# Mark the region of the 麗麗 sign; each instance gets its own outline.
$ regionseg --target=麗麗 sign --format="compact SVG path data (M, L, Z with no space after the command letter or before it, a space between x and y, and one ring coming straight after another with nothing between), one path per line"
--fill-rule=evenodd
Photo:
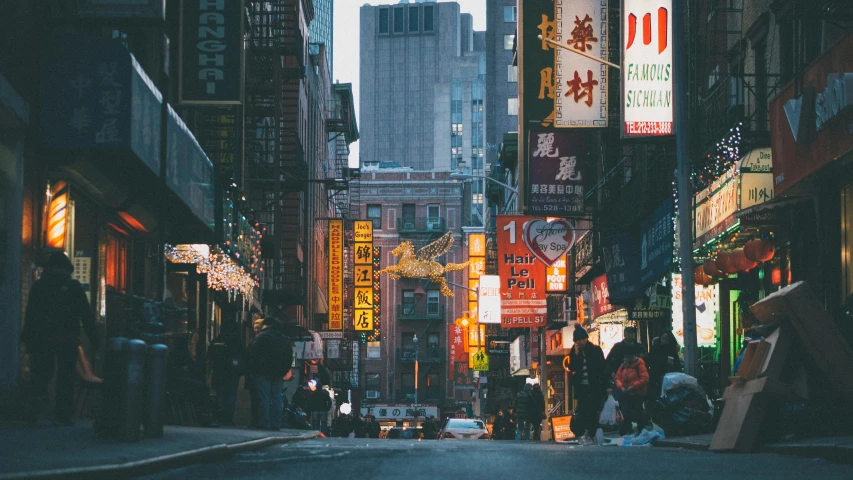
M673 53L672 22L676 20L672 15L672 0L623 0L622 9L622 137L664 136L673 134Z
M183 0L181 4L180 29L179 92L179 102L186 104L240 104L242 99L243 59L243 0Z

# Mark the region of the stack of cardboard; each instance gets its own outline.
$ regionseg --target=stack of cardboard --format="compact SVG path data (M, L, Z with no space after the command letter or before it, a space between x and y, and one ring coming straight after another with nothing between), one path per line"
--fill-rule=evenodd
M814 295L802 281L782 289L750 307L763 328L774 331L762 340L750 342L737 372L729 379L733 382L724 392L725 405L710 448L715 451L735 450L743 452L752 451L769 402L778 402L794 396L804 401L808 396L805 372L799 362L788 362L795 336L799 338L806 351L823 373L835 383L834 387L847 399L853 401L853 375L837 373L853 371L853 352L842 337L836 326Z

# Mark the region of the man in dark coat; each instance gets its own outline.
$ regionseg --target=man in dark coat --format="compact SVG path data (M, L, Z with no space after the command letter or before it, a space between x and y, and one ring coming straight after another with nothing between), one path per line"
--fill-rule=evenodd
M573 333L574 344L569 355L570 359L571 380L574 391L574 395L578 402L573 423L577 426L571 429L577 434L582 433L582 442L592 442L592 438L598 426L598 417L603 401L609 379L609 374L601 348L589 342L587 331L577 324Z
M533 399L531 394L532 386L528 382L523 389L516 394L516 401L515 406L517 422L517 430L515 436L515 440L527 440L529 435L530 425L530 418L533 408Z
M532 406L530 414L530 420L533 432L531 440L539 441L541 437L541 424L543 419L545 419L545 399L540 384L534 384L531 391L532 402Z
M259 402L259 423L260 427L272 430L277 430L281 429L283 405L282 393L283 381L292 375L293 350L289 338L280 332L278 327L280 323L275 317L266 317L263 322L263 329L253 340L248 349L248 368L253 380L253 384L257 390L257 394Z
M373 415L369 414L364 417L364 426L367 438L379 438L380 433L381 429L379 423L375 419Z
M668 330L661 333L657 344L653 343L649 357L648 363L650 379L650 391L651 397L659 397L661 394L662 380L665 374L672 372L680 372L682 367L679 355L680 347L671 331Z
M22 338L30 358L34 394L38 404L47 400L48 387L54 372L54 363L56 363L55 414L55 423L59 425L73 425L73 404L74 372L77 361L81 323L95 351L100 347L100 338L97 332L94 314L84 290L80 283L72 278L74 266L64 252L55 252L48 258L41 276L30 289Z
M431 416L422 423L422 432L425 440L431 440L436 439L439 429L436 421L434 416Z
M328 390L322 388L318 388L317 380L312 379L307 383L310 393L307 400L308 406L311 416L312 425L314 429L328 435L328 414L332 406L332 400Z

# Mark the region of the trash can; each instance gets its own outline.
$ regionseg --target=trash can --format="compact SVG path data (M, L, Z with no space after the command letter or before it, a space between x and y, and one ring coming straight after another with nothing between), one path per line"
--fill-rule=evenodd
M163 436L163 413L166 384L165 383L165 374L166 358L168 354L168 346L161 344L147 346L145 354L145 403L143 424L145 437L152 438Z
M103 396L100 415L94 424L95 432L99 435L111 437L117 437L118 426L122 417L122 412L120 399L122 398L127 370L126 363L126 345L129 339L121 337L112 337L107 340L105 347L104 370L104 380L102 388Z
M140 340L134 339L127 341L125 348L126 365L125 382L121 397L122 411L123 415L121 419L118 431L118 438L127 441L135 441L139 439L145 399L144 378L146 344Z

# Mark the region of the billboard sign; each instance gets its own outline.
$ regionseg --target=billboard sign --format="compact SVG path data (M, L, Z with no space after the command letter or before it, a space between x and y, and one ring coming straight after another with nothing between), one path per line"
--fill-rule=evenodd
M497 215L497 226L498 271L501 283L502 306L501 315L501 324L503 328L527 328L545 326L547 322L547 307L545 287L545 263L529 250L523 237L529 222L540 222L546 226L545 219L516 215ZM535 244L539 237L531 239L537 247L537 252L549 259L551 250L547 243ZM554 257L554 261L559 258L559 254Z
M329 271L328 284L329 306L329 330L343 330L343 224L342 220L330 220L329 225Z

